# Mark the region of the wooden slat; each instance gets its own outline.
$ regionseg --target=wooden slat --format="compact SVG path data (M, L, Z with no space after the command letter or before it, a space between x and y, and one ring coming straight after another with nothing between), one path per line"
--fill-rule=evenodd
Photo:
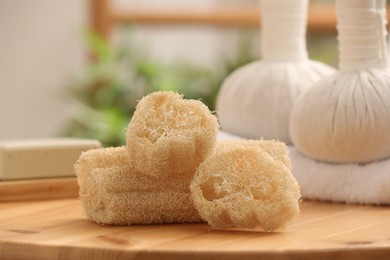
M117 10L113 15L113 19L116 24L127 23L155 24L160 25L176 25L185 24L206 25L229 26L249 26L258 25L259 21L256 8L255 10L249 9L222 9L220 10L198 11L189 10L173 11L163 11L137 10L125 11Z
M178 11L168 11L132 10L130 11L116 10L111 14L112 24L119 25L125 23L150 24L157 25L177 25L184 24L222 26L259 26L261 20L260 17L258 7L252 8L228 8L226 7L213 10L201 11L184 10ZM336 15L333 5L317 5L319 4L310 6L308 17L308 30L335 32L336 30Z
M258 6L250 7L228 7L230 6L216 8L211 10L175 10L169 11L165 10L135 9L129 10L115 9L110 6L108 0L91 0L93 26L98 33L107 38L114 27L128 23L152 25L189 25L222 26L233 26L250 27L259 26L261 19ZM334 4L312 4L309 6L308 21L308 30L318 32L336 33L336 16ZM388 20L390 20L390 8L388 8Z
M246 231L242 230L229 230L223 231L213 230L206 224L137 225L131 226L102 226L86 219L78 199L20 202L0 202L0 259L7 259L144 259L184 259L188 260L203 259L317 259L390 259L390 207L377 207L311 202L302 202L301 207L301 214L283 231L272 233L264 233L258 229Z
M113 24L111 23L112 19L111 17L112 15L111 5L110 5L108 0L90 0L90 15L91 25L94 30L100 35L104 38L108 39L113 28Z
M67 177L65 178L54 178L40 179L28 180L6 181L0 181L0 202L9 201L34 200L41 199L75 198L79 197L78 196L78 192L79 190L76 177Z
M203 11L184 10L178 11L173 11L129 10L125 11L121 10L116 10L111 13L111 20L113 25L117 25L125 23L150 24L157 25L178 25L182 24L222 26L259 26L261 19L258 8L225 8L227 7L213 10ZM308 16L308 29L313 31L328 32L336 32L336 22L337 22L335 10L333 5L317 4L310 5ZM388 11L388 21L390 18L390 8Z

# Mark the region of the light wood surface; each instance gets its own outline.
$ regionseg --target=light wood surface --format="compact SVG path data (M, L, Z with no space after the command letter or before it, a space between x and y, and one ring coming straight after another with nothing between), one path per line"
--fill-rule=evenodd
M297 259L390 259L390 207L375 207L309 202L302 202L300 216L293 221L285 231L273 233L265 233L258 230L244 231L235 230L223 231L212 230L207 224L136 225L127 227L101 226L85 218L78 199L22 202L0 202L0 259L151 259L241 259Z
M61 178L53 178L35 179L8 181L0 181L0 202L9 201L34 200L41 199L75 198L79 197L78 196L79 189L76 177L65 177Z

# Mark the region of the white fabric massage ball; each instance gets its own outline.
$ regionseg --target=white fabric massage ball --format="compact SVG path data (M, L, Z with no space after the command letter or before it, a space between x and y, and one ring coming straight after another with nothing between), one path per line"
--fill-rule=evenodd
M291 143L288 132L290 112L297 98L313 84L324 76L333 72L331 68L321 63L308 60L309 61L299 63L289 62L277 62L257 61L240 68L226 79L219 93L217 101L217 110L220 123L223 130L233 134L253 139L265 138L268 139L278 139L287 143Z
M352 0L338 0L336 4L337 10L340 51L340 72L324 79L317 83L300 97L296 103L290 118L290 135L295 146L306 156L319 160L334 163L366 163L390 157L390 70L388 66L386 39L386 18L385 1L369 0L362 1Z
M238 69L227 78L223 84L218 95L216 107L221 127L224 131L247 138L256 139L262 138L269 139L277 139L291 144L288 130L291 110L297 98L315 82L327 75L333 73L334 69L322 63L314 61L308 59L305 36L306 32L308 0L261 0L262 18L262 52L263 60L254 62Z

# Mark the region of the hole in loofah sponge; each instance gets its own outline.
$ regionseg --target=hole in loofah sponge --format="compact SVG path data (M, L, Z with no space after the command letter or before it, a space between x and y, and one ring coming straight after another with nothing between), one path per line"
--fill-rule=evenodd
M221 199L225 197L229 194L229 192L226 188L226 184L227 184L223 177L219 176L210 176L208 179L200 184L200 188L202 191L204 199L211 201Z

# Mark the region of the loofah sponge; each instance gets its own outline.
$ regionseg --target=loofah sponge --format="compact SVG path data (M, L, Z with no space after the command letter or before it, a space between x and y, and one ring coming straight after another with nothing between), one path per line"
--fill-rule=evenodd
M127 157L125 147L114 147L110 148L106 148L92 149L82 153L79 158L75 165L75 173L78 178L78 181L80 189L80 195L87 195L88 189L88 184L91 173L93 169L98 168L103 168L110 167L116 165L118 166L123 165L123 166L128 165Z
M245 140L245 142L242 140L232 140L226 141L219 141L217 146L218 148L218 152L220 153L224 151L228 151L232 149L232 147L244 147L242 146L249 147L255 149L261 149L267 153L274 159L279 161L288 168L290 169L292 168L291 159L290 159L287 146L282 142L274 140Z
M87 213L89 218L100 224L127 225L136 224L151 224L174 223L184 223L203 222L192 203L191 202L191 196L189 192L180 192L176 190L163 190L159 190L146 192L142 191L124 192L120 193L110 192L99 192L95 198L97 204L94 209L90 209Z
M127 158L126 149L123 145L123 147L114 147L106 148L92 149L82 153L79 158L75 165L76 171L76 176L78 172L79 173L91 173L92 169L99 168L105 168L113 166L124 166L129 164Z
M193 172L180 174L180 176L170 175L166 178L157 178L141 173L134 169L133 164L127 160L127 150L123 147L116 148L106 148L91 150L82 154L75 166L76 174L78 178L80 189L80 198L87 217L101 224L107 224L124 225L137 224L194 222L198 222L202 221L194 206L190 197L190 191L189 187L193 176Z
M218 144L216 152L205 160L199 167L191 184L192 199L202 218L215 228L222 229L234 227L247 229L260 226L266 231L271 231L283 227L295 216L299 213L300 192L298 184L292 176L287 148L284 144L273 141L267 144L263 141L225 141Z
M134 168L127 166L115 166L107 168L100 168L94 169L92 173L94 176L101 184L100 188L108 192L116 192L116 193L132 191L144 191L144 192L160 190L176 190L182 192L189 192L189 186L194 174L193 172L181 174L180 176L171 175L165 178L158 178L138 172Z
M87 208L88 209L95 207L94 203L95 203L94 199L96 196L97 190L91 188L91 186L94 187L92 176L92 170L99 168L103 168L110 167L116 165L128 165L126 151L125 147L116 147L114 148L106 148L92 149L82 153L74 166L79 186L79 193L82 205L84 209L88 212Z
M184 100L181 95L173 92L155 92L146 96L137 104L135 112L131 121L130 121L126 135L126 145L128 153L128 158L133 162L136 169L140 172L154 176L166 176L170 174L176 175L185 172L194 172L198 166L212 151L215 144L218 131L218 123L216 118L202 102L194 100Z

